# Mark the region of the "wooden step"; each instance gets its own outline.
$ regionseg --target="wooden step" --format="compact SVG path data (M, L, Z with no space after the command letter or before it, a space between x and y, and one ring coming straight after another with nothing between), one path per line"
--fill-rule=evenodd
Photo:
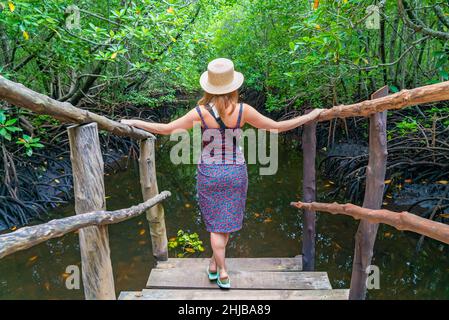
M302 256L297 256L293 258L226 258L226 264L229 270L252 271L302 271ZM209 263L209 258L171 258L166 261L159 261L156 268L161 269L166 269L183 268L195 272L205 271Z
M118 300L347 300L349 295L349 290L345 289L321 290L232 290L224 291L226 290L192 289L187 290L177 289L145 289L141 292L121 292Z
M325 289L332 289L326 272L297 272L293 271L287 272L257 271L237 271L232 268L229 273L231 280L232 289L277 289L300 290ZM206 275L206 270L201 270L200 272L186 268L176 268L162 269L156 268L151 271L147 284L147 288L180 288L217 289L216 283L209 281Z

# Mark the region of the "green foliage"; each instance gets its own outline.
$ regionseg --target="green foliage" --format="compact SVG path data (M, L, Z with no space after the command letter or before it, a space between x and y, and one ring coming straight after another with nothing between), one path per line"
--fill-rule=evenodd
M0 110L0 136L9 141L13 140L12 139L12 134L16 132L22 131L22 129L14 125L18 120L17 118L13 118L9 119L8 118L4 111Z
M75 2L57 1L3 0L0 15L1 50L0 59L0 74L58 100L70 102L76 93L90 103L103 105L130 104L151 108L176 104L179 96L192 96L199 91L198 81L208 62L217 57L227 57L233 59L236 69L244 73L246 87L263 92L266 97L266 109L270 111L297 109L305 107L325 107L368 99L373 91L386 84L392 93L408 88L448 80L449 60L449 42L411 30L404 23L395 1L386 1L381 14L384 20L384 29L371 29L366 26L367 8L374 1L360 0L319 1L315 9L313 1L253 0L176 0L170 1L148 0L135 1L103 0L95 1L79 0ZM431 0L424 0L419 3L408 1L425 24L442 32L449 32L437 17ZM401 135L416 129L418 124L427 127L431 126L433 113L429 111L429 119L419 118L419 124L409 119L399 123L396 129ZM37 130L39 138L46 139L46 127L59 125L49 119L27 115ZM72 3L80 9L80 24L74 27L70 24L73 14L65 12ZM0 133L7 141L12 132L2 127ZM89 77L98 76L88 89L83 88ZM449 126L449 119L441 119L444 125ZM449 13L446 6L442 6L445 16ZM443 109L437 117L445 116Z
M7 36L11 42L18 41L18 46L15 55L16 65L31 55L36 56L15 73L19 80L26 80L28 85L40 92L58 97L52 90L50 85L54 74L73 75L72 79L65 76L60 79L67 87L80 76L91 74L98 62L106 63L101 73L101 80L120 86L127 82L165 72L164 77L176 80L179 85L185 80L188 87L192 78L198 74L192 59L184 59L194 55L201 49L202 39L201 31L197 31L190 24L201 6L207 6L210 1L194 1L189 4L182 0L168 2L155 0L129 1L124 5L122 1L106 0L94 1L81 0L74 3L80 10L79 25L72 24L73 12L65 13L70 4L65 1L11 1L14 5L14 10L4 9L0 15L0 28ZM6 68L4 72L9 72L11 68Z
M33 153L33 149L36 148L43 148L44 146L43 144L39 143L40 139L39 137L34 138L24 134L21 139L20 137L16 143L25 147L25 153L27 156L31 156Z
M310 1L256 0L233 1L229 0L166 1L148 0L123 2L118 0L102 0L94 2L82 0L74 2L80 9L80 22L78 27L68 27L73 15L65 12L70 4L64 1L34 1L18 0L4 3L0 18L0 30L6 35L10 45L17 43L12 63L0 67L2 74L15 77L19 82L24 81L35 90L59 98L67 94L73 82L82 82L101 63L100 76L97 81L107 85L98 95L112 101L121 101L129 94L133 102L155 108L159 103L151 93L161 91L168 94L173 90L191 93L199 89L198 80L208 61L218 56L228 57L234 60L237 69L245 73L245 86L267 93L267 110L283 109L287 103L291 107L319 106L352 102L356 99L365 99L386 80L393 93L405 87L448 80L448 43L434 38L414 44L421 35L415 32L409 37L394 1L385 3L383 15L386 20L384 48L387 61L382 61L380 54L380 30L366 28L366 8L374 2L365 0L320 1L316 9ZM425 14L427 22L438 21L431 7L433 1L427 0L417 10ZM16 66L31 56L31 61L18 68ZM52 88L58 82L62 88ZM398 37L398 30L406 30Z
M202 252L204 251L203 242L199 238L198 234L194 233L190 234L182 230L178 230L176 237L169 239L168 248L175 251L175 255L180 258L186 257L195 253Z
M152 109L160 106L165 105L171 104L176 102L176 96L172 93L167 93L163 95L159 96L153 96L138 92L133 92L124 97L123 95L123 100L138 106L144 106L150 109Z
M402 136L403 136L410 133L416 132L418 129L418 125L416 120L414 119L407 118L402 121L398 123L396 123L397 132Z
M424 37L407 29L398 13L397 2L386 2L382 12L386 20L384 37L385 61L382 61L380 43L381 29L368 29L365 24L367 7L374 2L361 0L319 1L319 7L314 9L311 1L286 1L278 0L256 1L245 0L224 11L220 19L209 27L215 35L213 41L214 55L230 57L235 60L237 68L245 74L245 84L253 89L265 91L268 98L266 106L268 110L283 109L287 104L298 108L304 105L319 107L334 105L369 99L371 93L386 83L394 93L402 89L442 81L448 79L448 43L435 38L418 44L411 43ZM423 10L427 21L437 21L430 1L425 1L418 10ZM403 37L410 32L414 35L409 37ZM403 34L398 36L401 29L405 30Z

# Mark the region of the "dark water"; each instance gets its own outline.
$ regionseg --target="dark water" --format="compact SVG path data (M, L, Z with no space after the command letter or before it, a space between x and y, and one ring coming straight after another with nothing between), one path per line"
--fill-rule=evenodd
M290 257L300 254L302 230L300 213L289 206L290 202L301 198L302 161L299 148L290 141L279 146L279 170L275 176L259 176L258 165L249 165L249 186L246 217L244 227L240 232L233 234L228 251L229 257ZM374 299L449 299L449 260L448 247L426 238L421 252L416 254L415 249L418 238L415 234L400 232L387 226L381 226L376 244L373 264L380 268L380 290L369 290L368 297ZM80 265L79 248L77 235L73 233L10 256L0 260L0 299L84 299L82 290L69 290L65 288L64 272L68 265ZM209 256L208 234L204 230L195 201L195 167L188 165L173 166L169 160L169 144L158 149L157 156L158 181L160 190L170 190L173 196L164 203L168 236L173 237L179 229L198 233L205 243L206 251L199 256ZM123 290L140 290L144 287L154 261L152 257L148 228L145 217L141 216L109 227L111 255L117 293ZM319 213L317 223L317 271L327 271L334 288L348 288L349 284L354 244L354 236L358 223L348 217ZM106 177L107 208L111 210L128 207L141 201L140 189L136 163L130 163L129 170ZM329 181L317 180L319 201L333 201L337 199L326 199L324 195L333 186ZM73 215L74 209L72 204L51 213L52 218Z

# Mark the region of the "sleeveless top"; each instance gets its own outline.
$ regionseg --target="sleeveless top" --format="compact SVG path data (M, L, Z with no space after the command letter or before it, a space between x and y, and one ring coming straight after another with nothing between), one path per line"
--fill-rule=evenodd
M242 134L240 126L243 108L243 104L241 102L237 122L235 127L227 127L219 117L219 116L215 114L210 105L206 105L206 109L214 118L221 128L209 128L205 121L200 108L196 105L196 110L201 118L202 126L202 149L199 164L245 164L244 156L239 144Z

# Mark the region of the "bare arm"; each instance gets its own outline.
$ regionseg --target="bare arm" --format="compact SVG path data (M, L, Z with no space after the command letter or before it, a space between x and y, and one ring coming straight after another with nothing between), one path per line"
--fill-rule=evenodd
M288 120L280 121L276 121L269 118L259 113L256 109L249 105L245 104L244 113L244 121L257 128L268 130L273 130L278 132L282 132L290 130L300 126L309 121L311 121L319 117L319 114L325 110L323 109L315 109L309 113L305 115L296 117Z
M157 134L168 135L177 130L182 129L188 130L192 128L195 122L201 121L199 116L195 109L191 109L188 113L181 117L167 124L150 122L139 120L132 120L123 119L119 122L139 128Z

